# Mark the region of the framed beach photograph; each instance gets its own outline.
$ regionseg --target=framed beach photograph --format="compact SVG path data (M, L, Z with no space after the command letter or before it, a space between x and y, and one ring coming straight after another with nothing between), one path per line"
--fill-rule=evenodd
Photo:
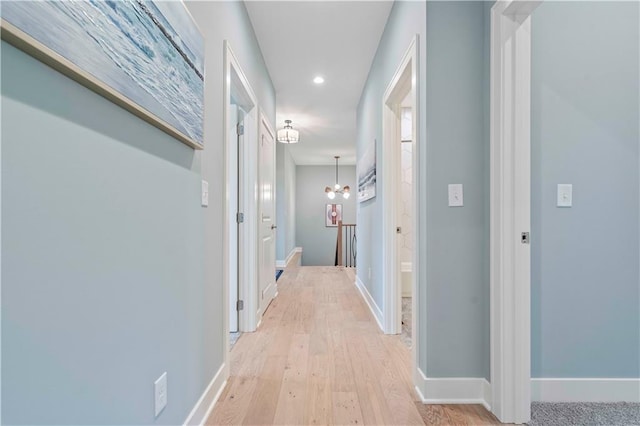
M376 142L374 139L374 143L368 147L363 156L357 161L358 185L358 201L363 202L371 199L376 196Z
M204 63L204 39L183 2L179 1L128 0L124 1L24 1L2 2L1 38L195 149L203 149Z
M342 204L326 204L325 217L326 227L338 227L338 222L342 220Z

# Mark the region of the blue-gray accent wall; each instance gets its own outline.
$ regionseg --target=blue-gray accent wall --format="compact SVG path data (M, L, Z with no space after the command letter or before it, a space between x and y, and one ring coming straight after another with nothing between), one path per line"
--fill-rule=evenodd
M276 222L277 226L276 233L276 260L285 262L296 246L296 169L296 165L289 151L288 145L284 144L278 143L276 149Z
M426 338L422 336L421 345L426 345L426 373L428 377L489 377L489 338L488 201L488 116L484 112L488 106L487 95L488 76L485 67L485 58L489 54L484 35L486 30L484 2L469 1L465 2L427 2L427 74L426 143L427 249L425 254L427 303L425 307ZM462 183L464 187L464 208L450 208L447 202L447 186L451 183Z
M532 377L640 377L640 233L639 182L640 106L640 44L640 4L636 2L549 2L543 3L533 14L532 23ZM560 183L573 183L573 208L556 208L556 185Z
M420 137L419 178L421 186L420 227L418 238L424 274L418 284L418 305L421 313L420 344L418 352L420 369L429 377L490 377L489 320L489 55L489 3L472 1L461 2L395 2L360 101L358 112L358 155L362 154L368 145L377 140L379 181L385 178L381 172L381 138L382 96L411 39L417 32L420 36ZM379 192L377 198L359 205L358 224L364 237L359 240L358 252L359 258L358 275L382 310L383 299L380 225L384 203ZM447 186L450 182L464 184L465 207L449 208L447 202Z
M223 181L222 128L223 39L229 40L269 121L275 123L275 93L243 2L188 2L188 6L206 38L205 150L199 153L8 44L2 42L2 417L2 424L182 424L224 361L222 274ZM168 374L168 406L154 419L153 383L165 370ZM210 203L207 209L200 207L201 178L209 181Z
M356 175L354 166L339 166L339 184L351 186L352 192L349 199L343 199L341 195L337 194L335 200L329 200L324 191L326 186L335 184L335 166L307 166L297 165L296 170L296 199L296 246L303 249L301 262L303 266L335 266L335 256L338 227L326 227L325 210L327 204L342 204L343 223L356 223ZM362 233L358 226L357 233L359 239Z

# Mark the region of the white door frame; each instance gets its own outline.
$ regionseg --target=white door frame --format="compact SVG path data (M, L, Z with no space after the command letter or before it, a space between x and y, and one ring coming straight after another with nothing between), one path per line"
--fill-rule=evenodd
M501 422L524 423L530 421L531 386L530 369L530 297L530 244L522 242L523 233L530 233L530 102L531 80L531 14L542 1L501 0L496 2L491 11L491 46L490 194L491 201L490 228L490 310L492 411Z
M257 218L257 203L255 190L257 175L257 132L255 128L258 122L258 103L255 95L227 40L225 40L223 50L224 72L223 95L224 102L223 113L223 128L224 186L223 267L223 305L224 349L225 365L228 376L229 360L229 269L230 265L229 240L229 228L237 221L234 215L229 214L231 182L236 172L236 164L231 155L230 118L231 93L233 92L236 100L246 113L244 118L255 125L245 127L244 144L237 150L243 164L243 169L239 185L240 189L241 203L244 207L245 220L238 239L239 252L244 253L239 259L239 298L244 301L244 308L239 314L239 330L243 332L255 331L257 323L255 309L251 307L256 305L253 288L256 284L257 268L257 221L250 218Z
M384 334L401 334L401 289L401 271L397 247L397 238L396 227L400 226L397 207L392 201L396 198L399 185L400 159L400 105L407 94L411 93L412 115L412 185L413 212L412 219L414 236L419 235L420 182L418 178L418 161L422 147L420 145L421 131L418 119L420 115L419 100L419 36L415 35L401 61L384 94L382 104L383 115L382 162L382 178L379 182L384 203L383 212L383 239L382 246L384 263L383 268L384 285L383 318ZM420 296L417 284L421 275L418 238L415 237L412 264L412 371L416 371L419 330L421 322L417 301Z

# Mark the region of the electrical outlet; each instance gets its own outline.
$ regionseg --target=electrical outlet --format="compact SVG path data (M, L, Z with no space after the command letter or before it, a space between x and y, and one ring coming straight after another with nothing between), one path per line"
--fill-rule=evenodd
M165 372L154 382L155 406L155 418L159 415L166 406L168 401L167 392L167 373Z

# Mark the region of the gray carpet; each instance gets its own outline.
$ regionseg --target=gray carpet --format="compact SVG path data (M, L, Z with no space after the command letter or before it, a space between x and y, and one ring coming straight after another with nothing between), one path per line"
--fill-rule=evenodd
M590 425L607 426L622 425L626 426L635 425L640 425L640 403L556 403L534 402L531 407L531 420L527 425L534 426L567 426L578 425L582 426Z

